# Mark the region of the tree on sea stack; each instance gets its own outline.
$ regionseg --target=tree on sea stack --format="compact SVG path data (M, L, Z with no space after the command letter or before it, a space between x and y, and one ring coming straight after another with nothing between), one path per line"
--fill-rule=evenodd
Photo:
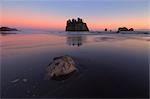
M67 20L66 28L66 31L89 31L89 30L86 23L85 24L81 18L77 18L77 20L75 19L69 20L71 19Z
M105 28L105 31L107 31L107 28Z
M134 31L134 29L132 28L130 28L129 31Z

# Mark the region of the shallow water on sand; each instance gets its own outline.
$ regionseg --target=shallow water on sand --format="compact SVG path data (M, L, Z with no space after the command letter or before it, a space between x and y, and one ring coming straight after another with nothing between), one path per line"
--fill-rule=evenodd
M71 97L69 98L78 97L82 97L87 98L92 97L105 98L115 98L119 97L128 98L141 98L148 97L149 89L149 43L150 39L149 39L148 35L144 35L116 34L96 34L94 35L86 33L59 33L43 33L27 34L15 34L1 35L1 45L0 43L1 51L1 89L2 97L9 98L24 98L28 97L32 98L41 97L39 98L60 97ZM46 69L48 65L54 57L62 56L63 55L69 55L74 57L78 62L79 70L68 79L63 81L56 81L48 78L47 75Z

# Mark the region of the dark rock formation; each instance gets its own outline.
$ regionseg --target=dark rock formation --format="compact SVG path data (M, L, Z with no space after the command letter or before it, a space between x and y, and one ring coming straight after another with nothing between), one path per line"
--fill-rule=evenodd
M125 27L122 27L118 28L118 32L117 30L118 34L120 31L134 31L134 29L132 28L129 29Z
M82 19L78 18L77 20L73 19L72 20L71 22L70 18L67 22L66 31L89 31L89 30L86 23L83 22Z
M120 27L119 29L118 27L118 31L128 31L128 28L124 27Z
M4 27L0 27L0 31L18 31L18 30L14 28Z
M67 55L63 56L62 56L54 58L52 63L48 66L47 70L48 72L48 76L49 76L54 79L60 78L70 74L74 72L76 70L77 70L75 62L72 57L71 57Z

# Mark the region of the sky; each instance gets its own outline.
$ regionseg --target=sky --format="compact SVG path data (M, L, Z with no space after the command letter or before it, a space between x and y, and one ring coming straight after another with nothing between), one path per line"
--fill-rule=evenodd
M124 27L139 29L150 29L149 25L150 21L150 11L149 4L150 4L149 0L0 0L1 4L0 6L1 14L0 26L5 26L21 28L27 28L48 29L56 29L65 30L66 22L68 19L75 18L79 17L83 19L84 23L85 21L90 29L91 30L101 30L105 28L111 29L113 30L118 28L119 27Z

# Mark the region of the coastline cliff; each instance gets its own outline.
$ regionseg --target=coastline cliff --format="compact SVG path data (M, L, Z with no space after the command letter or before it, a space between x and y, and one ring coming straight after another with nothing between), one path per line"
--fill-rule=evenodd
M89 31L89 30L86 23L83 22L82 19L78 18L77 20L74 19L70 20L70 18L67 22L66 29L66 31Z

